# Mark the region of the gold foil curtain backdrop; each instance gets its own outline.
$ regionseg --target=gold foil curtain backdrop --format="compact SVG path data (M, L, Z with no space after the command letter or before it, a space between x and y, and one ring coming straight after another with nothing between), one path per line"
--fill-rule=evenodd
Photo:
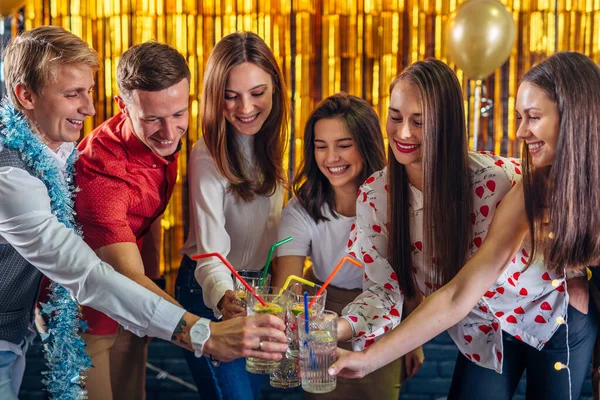
M179 259L178 251L183 241L183 225L188 216L184 213L187 152L199 136L199 102L207 59L215 43L228 33L239 30L250 30L262 36L273 50L286 77L292 109L291 132L286 163L292 174L301 160L303 128L308 115L318 101L341 90L363 97L373 104L384 126L389 100L389 85L402 68L415 61L429 57L436 57L454 66L448 58L444 38L449 16L464 0L27 0L25 9L26 29L45 24L60 25L79 35L97 49L103 61L103 68L98 75L96 98L97 113L94 119L86 122L85 133L118 111L112 97L118 92L114 73L120 54L131 45L153 39L171 44L187 57L192 73L190 97L190 126L181 157L179 182L162 224L165 229L164 266L167 271L177 266ZM519 78L534 64L556 51L571 50L582 52L600 63L600 0L500 0L513 15L517 30L517 38L510 59L485 81L487 105L493 104L489 115L481 120L481 147L503 154L518 156L518 142L515 136L514 102ZM464 88L466 116L472 121L473 85L458 68L457 74Z

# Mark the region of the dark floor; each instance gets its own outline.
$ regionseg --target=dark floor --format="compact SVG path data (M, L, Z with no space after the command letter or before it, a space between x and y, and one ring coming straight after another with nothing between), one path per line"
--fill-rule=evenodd
M444 399L449 387L457 351L455 346L447 334L442 334L425 346L425 352L426 360L419 373L403 386L400 398L404 400L435 400ZM171 344L160 340L154 340L150 343L149 358L149 363L184 381L193 383L186 363L182 355L182 350ZM42 356L40 345L37 341L28 353L26 372L20 394L20 400L47 400L43 387L41 372L45 369L44 360ZM156 372L148 370L147 381L147 400L199 400L198 394L178 383L166 378ZM301 389L284 390L271 388L268 383L268 376L264 376L266 380L261 400L299 400L303 398ZM592 400L590 379L586 382L581 400ZM524 391L524 381L522 381L513 400L525 400Z

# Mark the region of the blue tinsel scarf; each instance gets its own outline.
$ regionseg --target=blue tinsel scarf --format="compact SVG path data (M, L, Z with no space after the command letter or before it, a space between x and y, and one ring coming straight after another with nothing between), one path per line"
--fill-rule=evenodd
M86 391L82 388L81 381L91 363L89 356L85 352L85 346L79 335L79 330L85 325L79 321L80 312L79 307L69 290L53 282L50 287L51 291L48 303L43 304L43 313L50 317L47 334L42 335L43 341L46 345L45 354L49 371L45 372L46 377L44 381L52 399L69 400L78 400L87 398ZM48 148L32 130L27 118L21 113L5 98L0 103L0 123L5 127L0 133L0 145L18 151L22 159L30 169L35 177L41 180L46 186L51 202L51 210L60 222L81 236L81 230L74 219L74 163L77 158L76 150L68 157L64 174L56 160L48 152Z

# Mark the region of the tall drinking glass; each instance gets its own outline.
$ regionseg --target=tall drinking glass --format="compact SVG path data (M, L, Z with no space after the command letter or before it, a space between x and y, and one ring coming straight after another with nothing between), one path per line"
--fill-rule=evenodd
M259 287L260 281L262 277L263 270L246 270L237 271L240 275L251 287L255 288ZM244 286L236 277L232 275L234 283L234 292L239 300L235 303L241 307L246 308L246 299L249 294ZM264 282L264 286L270 286L271 275L267 274Z
M289 309L286 316L286 331L288 350L280 363L280 367L277 371L270 374L270 386L280 388L292 388L300 385L300 369L298 357L298 328L297 315L304 311L304 298L303 293L307 291L309 302L314 298L320 286L313 287L297 282L288 287L287 293L289 300ZM327 291L325 289L322 294L318 296L314 304L311 309L311 312L320 313L324 310Z
M278 294L279 288L275 288L270 286L262 286L254 289L259 296L265 301L266 305L262 305L252 294L248 294L247 299L247 314L250 316L254 315L269 314L275 315L285 321L285 317L288 307L288 297L285 293L281 295ZM275 371L279 368L280 361L265 360L249 357L246 360L246 371L257 374L269 374ZM265 338L264 341L269 340Z
M298 314L298 326L300 353L301 379L302 388L307 392L312 393L327 393L336 389L336 377L328 375L328 369L337 359L336 353L337 343L337 313L326 310L321 313L309 313L309 328L307 333L304 313Z

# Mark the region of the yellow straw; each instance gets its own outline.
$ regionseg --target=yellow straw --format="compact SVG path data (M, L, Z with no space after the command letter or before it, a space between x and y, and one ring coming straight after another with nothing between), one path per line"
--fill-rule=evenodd
M315 287L315 283L294 275L290 275L286 280L283 286L277 295L281 295L288 287L292 280L294 280L307 285L310 287Z

